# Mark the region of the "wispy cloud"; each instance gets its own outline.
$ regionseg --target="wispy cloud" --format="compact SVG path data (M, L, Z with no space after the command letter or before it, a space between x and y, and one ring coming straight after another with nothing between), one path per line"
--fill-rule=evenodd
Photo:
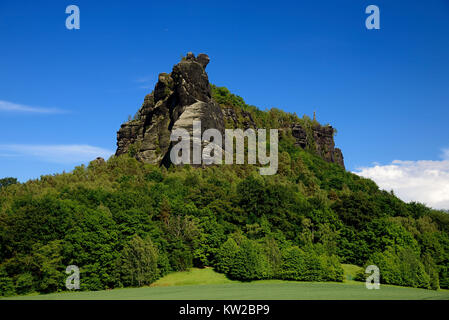
M446 160L449 160L449 147L448 149L443 149L442 152L443 150L442 158Z
M134 81L139 84L138 88L143 89L150 89L154 87L153 83L152 85L153 78L149 77L141 77L134 79Z
M135 81L135 82L140 83L145 83L150 81L151 79L148 77L138 77L140 78L136 78Z
M141 89L150 89L154 87L151 85L142 85L138 87Z
M376 164L371 167L366 167L358 168L354 173L373 180L378 184L380 188L387 190L393 190L403 201L416 201L424 203L434 208L441 209L449 209L449 149L443 149L442 157L441 161L424 160L416 161L410 161L394 160L391 164L383 165Z
M25 105L13 103L11 102L0 100L0 112L15 112L24 113L45 114L56 114L67 113L67 111L65 110L60 109L56 108L44 108Z
M31 157L46 162L65 164L69 164L84 163L92 160L98 157L102 157L106 159L111 156L114 152L110 150L105 149L88 145L39 145L17 144L4 144L0 146L0 157L22 156Z

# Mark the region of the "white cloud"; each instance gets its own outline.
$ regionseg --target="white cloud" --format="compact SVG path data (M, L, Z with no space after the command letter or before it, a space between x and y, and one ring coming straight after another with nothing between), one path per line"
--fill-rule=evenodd
M65 164L85 163L94 159L97 157L109 158L114 152L109 150L88 145L37 145L15 144L9 144L5 145L0 145L0 158L6 155L11 156L21 156L32 157L42 161Z
M449 209L449 149L445 149L442 156L443 160L439 161L426 160L414 161L408 161L396 160L387 165L382 165L376 164L371 167L366 167L358 168L354 173L373 180L378 184L380 188L387 190L394 190L395 194L403 200L407 202L414 201L422 202L436 209Z
M11 112L31 113L40 114L49 114L66 113L67 111L55 108L43 108L24 105L14 103L0 100L0 111Z

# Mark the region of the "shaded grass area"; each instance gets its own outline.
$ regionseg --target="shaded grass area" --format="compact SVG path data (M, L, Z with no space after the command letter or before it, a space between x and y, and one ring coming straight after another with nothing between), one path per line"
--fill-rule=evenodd
M237 282L230 280L223 274L218 273L213 270L213 268L205 268L203 269L193 268L188 271L182 272L175 272L167 275L158 280L151 285L151 287L181 286L184 285L199 285L222 284L232 283Z
M349 264L342 264L342 267L344 271L344 279L348 281L354 280L356 277L357 273L363 270L363 268L355 265Z
M99 291L81 292L67 292L42 295L33 295L12 297L8 299L45 300L102 300L106 299L119 300L211 300L227 299L232 300L256 299L283 300L373 300L382 300L386 299L393 300L407 300L440 299L449 300L449 290L442 290L438 291L382 285L380 290L367 290L364 283L349 280L343 283L332 283L302 282L275 280L264 280L245 283L228 279L223 275L215 272L212 268L198 269L194 268L189 271L172 273L158 280L149 287L137 288L129 288ZM352 265L344 265L346 279L350 279L360 268Z

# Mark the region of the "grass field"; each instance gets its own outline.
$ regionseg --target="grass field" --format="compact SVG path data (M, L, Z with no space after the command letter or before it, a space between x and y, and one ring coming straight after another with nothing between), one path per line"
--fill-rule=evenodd
M90 292L69 292L41 295L32 295L11 297L7 299L21 299L32 300L36 299L49 300L82 299L88 300L117 299L184 300L208 300L219 299L242 300L246 299L287 300L325 300L329 299L336 300L394 299L406 300L439 299L449 300L449 290L441 290L437 291L382 285L380 290L368 290L363 283L347 280L343 283L317 283L274 280L263 280L244 283L227 279L224 275L216 273L211 268L195 269L189 271L170 274L160 279L149 287L119 289ZM351 279L357 271L358 267L344 264L346 279Z

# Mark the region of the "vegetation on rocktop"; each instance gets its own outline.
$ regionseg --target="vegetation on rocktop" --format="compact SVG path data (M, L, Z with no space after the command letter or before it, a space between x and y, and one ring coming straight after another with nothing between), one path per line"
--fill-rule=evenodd
M225 112L225 127L230 129L241 128L253 128L280 129L280 143L289 148L288 153L295 153L297 149L293 147L294 138L291 130L292 126L300 125L304 130L306 134L306 144L305 149L313 153L319 155L331 146L321 146L322 151L317 150L317 144L320 141L315 141L316 134L314 134L314 130L325 130L331 127L327 124L323 126L315 119L311 119L309 116L305 115L300 119L296 113L289 113L279 109L273 108L262 111L258 107L246 104L243 98L230 92L226 87L217 87L211 83L211 90L212 96ZM338 131L332 127L332 133L334 136Z
M449 214L434 210L417 203L406 204L389 192L381 191L373 181L359 177L294 145L294 140L286 138L280 140L278 175L260 176L256 167L248 165L211 166L204 169L187 166L166 168L141 163L128 155L112 157L107 162L93 161L87 166L78 166L70 173L46 176L20 184L5 181L0 188L0 295L8 295L65 290L66 266L77 265L81 271L81 290L88 290L147 285L170 272L197 267L211 266L233 279L245 281L257 279L275 279L317 281L343 281L342 263L364 266L374 263L381 268L381 282L423 288L449 288ZM254 119L267 128L269 122L290 121L291 114L260 112ZM232 105L244 102L231 95ZM256 116L259 111L243 106L241 110L252 110ZM229 94L222 94L223 99L230 99Z
M238 123L237 127L242 129L244 125L242 122L246 116L249 116L254 122L257 128L276 129L289 127L294 124L299 124L305 128L319 127L320 125L318 121L310 119L311 118L304 114L303 118L299 118L296 113L288 113L282 110L276 108L272 108L268 110L262 111L258 107L246 104L243 98L230 92L226 87L219 87L212 84L211 85L212 96L216 102L225 108L232 108L237 117ZM227 128L233 128L234 124L227 123Z

